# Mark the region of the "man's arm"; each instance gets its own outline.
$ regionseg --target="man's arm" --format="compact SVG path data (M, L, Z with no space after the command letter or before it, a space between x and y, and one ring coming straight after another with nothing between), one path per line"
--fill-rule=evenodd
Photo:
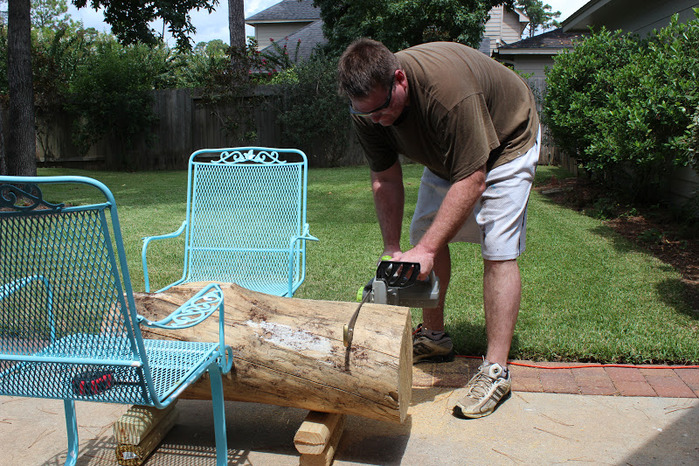
M401 254L400 243L404 206L404 191L402 169L398 160L389 168L380 172L371 172L372 189L376 211L384 245L383 255L388 255L395 259L399 258Z
M437 213L435 220L419 242L414 248L404 253L401 257L401 261L414 262L420 262L421 268L420 279L425 279L433 267L435 254L453 238L472 212L474 206L485 190L486 169L484 165L473 173L465 178L452 184L445 197Z

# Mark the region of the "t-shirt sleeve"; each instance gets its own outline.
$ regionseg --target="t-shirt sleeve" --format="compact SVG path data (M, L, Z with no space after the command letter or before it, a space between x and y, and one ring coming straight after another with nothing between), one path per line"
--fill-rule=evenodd
M482 94L478 93L466 97L445 114L439 123L441 138L444 142L445 166L449 174L449 182L454 183L463 179L473 173L487 162L492 151L500 146L499 141L484 98Z
M364 118L356 116L352 116L353 123L359 142L363 149L370 168L373 172L381 172L391 167L398 159L398 154L388 141L389 136L385 130L379 125L375 124Z

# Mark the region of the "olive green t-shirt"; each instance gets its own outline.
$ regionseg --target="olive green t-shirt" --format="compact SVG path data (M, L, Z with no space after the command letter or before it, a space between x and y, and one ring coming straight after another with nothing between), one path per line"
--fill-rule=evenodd
M353 117L359 140L363 147L372 171L379 172L387 169L395 163L399 154L424 165L439 176L453 183L465 178L486 163L488 170L512 160L525 153L535 144L539 128L539 122L534 98L527 84L514 72L478 51L460 44L448 42L434 42L411 47L396 54L408 80L409 106L393 126L385 127L373 123L369 118Z

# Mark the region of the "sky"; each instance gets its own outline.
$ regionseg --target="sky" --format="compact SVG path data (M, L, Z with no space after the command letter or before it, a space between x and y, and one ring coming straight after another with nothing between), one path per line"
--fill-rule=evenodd
M220 0L216 10L210 14L205 11L195 11L191 13L192 21L197 31L192 38L194 44L205 41L219 39L228 44L229 39L228 22L228 0ZM102 12L93 10L88 7L78 10L69 1L69 12L74 20L82 20L85 27L93 27L100 31L109 32L111 28L103 22ZM553 11L560 11L561 15L558 20L563 21L585 4L589 0L544 0L544 3L550 5ZM279 2L281 0L245 0L244 5L246 18L263 10ZM246 35L254 35L252 27L246 25ZM162 25L153 28L160 31ZM168 42L174 45L173 41Z

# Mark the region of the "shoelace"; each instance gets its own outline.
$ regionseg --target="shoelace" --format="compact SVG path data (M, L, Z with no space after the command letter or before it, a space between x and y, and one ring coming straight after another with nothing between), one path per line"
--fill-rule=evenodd
M480 398L485 397L495 381L495 380L483 372L479 372L474 378L474 379L470 385L467 395L475 395L475 397Z

